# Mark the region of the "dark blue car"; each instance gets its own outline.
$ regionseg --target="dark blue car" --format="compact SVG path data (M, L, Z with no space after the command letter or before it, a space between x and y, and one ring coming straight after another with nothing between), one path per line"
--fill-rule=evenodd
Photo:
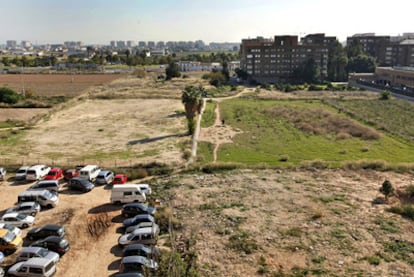
M142 222L151 222L155 223L155 221L154 217L148 214L139 214L141 215L136 215L135 217L127 219L123 221L123 226L126 228L133 225L136 225Z

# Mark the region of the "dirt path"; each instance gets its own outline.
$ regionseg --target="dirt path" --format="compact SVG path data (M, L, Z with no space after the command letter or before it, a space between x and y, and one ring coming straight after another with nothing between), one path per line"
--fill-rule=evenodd
M235 95L227 97L215 98L211 100L216 101L217 105L215 111L215 121L213 125L207 128L201 128L200 133L196 138L200 141L205 141L214 144L213 157L213 162L217 162L218 151L219 147L223 144L232 143L234 135L240 133L240 130L237 130L228 125L225 124L225 119L222 118L220 112L220 107L219 103L225 100L236 98L241 96L254 90L250 88L247 88ZM201 122L201 116L200 119Z

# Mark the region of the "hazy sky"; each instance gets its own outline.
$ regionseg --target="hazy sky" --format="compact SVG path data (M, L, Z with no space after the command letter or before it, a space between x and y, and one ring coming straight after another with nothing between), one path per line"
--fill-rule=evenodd
M66 41L81 41L87 44L93 43L108 44L110 40L157 41L179 40L192 41L200 39L206 42L239 42L244 38L260 36L269 37L276 35L288 34L302 36L306 34L322 32L337 37L342 41L356 33L374 32L379 35L389 34L396 35L405 32L414 32L413 10L414 0L345 0L341 1L329 0L196 0L0 0L1 13L0 44L4 44L6 40L28 40L34 43L62 43Z

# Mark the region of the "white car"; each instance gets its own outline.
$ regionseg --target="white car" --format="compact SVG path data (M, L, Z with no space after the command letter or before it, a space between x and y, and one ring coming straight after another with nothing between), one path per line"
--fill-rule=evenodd
M21 213L7 213L1 218L0 223L6 223L12 226L18 227L21 228L26 228L34 224L35 218L32 216Z
M26 176L26 180L29 181L34 181L39 180L41 179L47 175L51 168L49 166L43 165L34 165L27 170Z
M137 184L142 192L146 195L151 195L152 191L150 186L148 185L150 184Z
M16 181L21 181L26 179L26 176L28 169L31 167L27 166L23 166L21 167L20 167L16 173L15 178Z
M41 208L39 203L31 201L32 202L27 201L29 202L23 202L19 203L15 206L11 208L7 209L5 213L22 213L27 214L33 216L35 216L40 212Z
M0 167L0 181L3 181L5 178L6 172L7 172L5 168L4 167Z
M13 233L17 236L22 236L22 230L17 227L10 225L6 223L0 223L0 229L6 229Z

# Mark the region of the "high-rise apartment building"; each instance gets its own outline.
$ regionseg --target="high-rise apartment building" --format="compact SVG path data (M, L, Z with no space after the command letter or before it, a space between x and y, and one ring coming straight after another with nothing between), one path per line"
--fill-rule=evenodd
M9 49L16 49L17 47L17 41L13 40L10 40L6 41L6 47Z
M328 64L328 54L331 44L336 42L336 37L327 37L323 34L315 34L304 37L299 44L298 36L276 36L272 39L268 39L261 37L253 39L243 39L240 47L241 59L241 69L245 70L250 75L252 79L261 82L274 82L289 81L293 77L295 70L304 65L305 62L312 58L321 71L321 77L324 78L327 76Z

